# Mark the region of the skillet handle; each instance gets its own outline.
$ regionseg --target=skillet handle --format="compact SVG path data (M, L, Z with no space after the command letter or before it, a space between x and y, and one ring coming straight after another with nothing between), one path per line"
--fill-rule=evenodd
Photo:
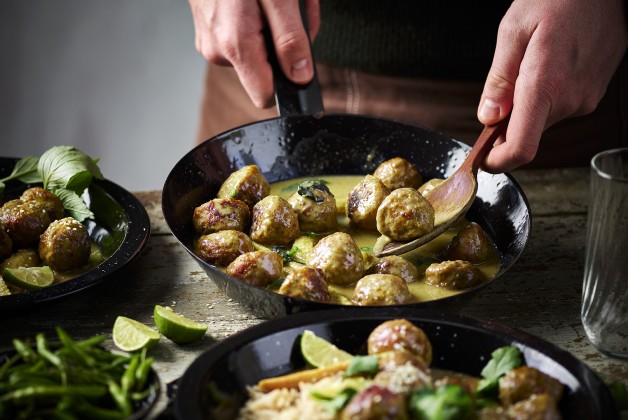
M284 74L280 66L276 56L273 42L269 30L265 29L265 39L268 52L268 60L271 65L273 73L275 96L278 111L280 116L309 115L321 118L324 114L324 110L320 88L316 71L316 67L314 62L314 75L312 80L308 84L302 85L296 84L290 81ZM309 41L309 35L304 0L299 0L299 5L301 14L301 18Z

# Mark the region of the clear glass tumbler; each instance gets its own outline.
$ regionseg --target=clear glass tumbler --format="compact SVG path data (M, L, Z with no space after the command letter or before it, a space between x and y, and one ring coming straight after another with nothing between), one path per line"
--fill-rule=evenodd
M628 148L620 148L599 153L591 160L591 174L586 243L586 250L581 319L588 338L599 351L609 356L628 359Z

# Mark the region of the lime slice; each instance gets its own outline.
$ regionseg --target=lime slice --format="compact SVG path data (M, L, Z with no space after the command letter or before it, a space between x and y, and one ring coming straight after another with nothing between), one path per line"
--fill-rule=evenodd
M311 330L305 330L302 335L300 343L301 352L307 363L315 367L323 367L351 360L353 356L349 353L342 350L326 340L317 336Z
M155 346L161 337L159 333L142 323L126 317L118 316L114 324L112 333L114 344L123 351L132 352L145 348L149 349Z
M155 323L159 331L166 337L178 344L184 344L198 340L203 337L207 329L207 326L194 321L175 312L170 308L156 305L154 309L154 317Z
M32 291L41 289L52 285L54 281L54 273L51 268L47 266L41 267L31 267L9 268L4 268L3 275L4 280L20 288Z

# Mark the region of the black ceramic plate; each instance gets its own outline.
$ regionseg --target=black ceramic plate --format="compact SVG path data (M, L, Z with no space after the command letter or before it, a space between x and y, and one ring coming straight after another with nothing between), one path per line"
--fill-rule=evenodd
M0 297L0 311L28 307L38 303L62 297L99 283L130 262L144 249L150 234L150 221L146 210L133 194L109 180L94 180L84 196L89 207L95 216L85 222L92 239L99 244L106 258L103 262L89 271L69 280L38 291L29 292ZM4 194L4 198L16 198L27 186L18 182L9 182ZM0 178L10 174L17 159L1 157L0 162Z
M230 173L246 165L257 164L270 183L302 176L363 174L371 173L382 161L399 156L406 158L420 170L425 180L448 177L461 164L470 149L467 145L437 132L416 126L383 119L349 115L329 115L322 118L296 116L267 120L237 128L211 139L192 150L177 163L170 173L163 188L162 205L165 219L174 235L216 284L232 298L241 303L258 316L272 318L312 309L327 309L340 306L287 297L262 288L255 287L229 276L194 255L192 248L194 233L192 218L194 208L214 197L223 182ZM529 237L530 227L530 211L525 195L512 177L507 174L492 175L481 171L478 177L478 193L473 205L467 214L467 218L480 224L493 239L502 257L501 266L496 278L505 273L521 255ZM485 283L455 296L433 301L409 304L415 307L454 305L489 283Z
M559 405L564 419L616 419L618 415L607 387L589 368L569 353L535 336L497 324L485 322L451 313L403 308L379 308L366 312L353 307L335 310L304 313L266 322L238 333L213 346L192 363L180 381L175 403L176 417L187 420L233 418L246 399L246 386L254 385L261 379L285 374L303 366L302 358L293 346L302 332L307 328L352 354L364 354L367 337L376 326L388 319L405 318L424 330L430 339L433 347L432 367L457 371L478 376L496 348L513 344L521 350L527 365L534 367L559 380L565 385L565 393Z

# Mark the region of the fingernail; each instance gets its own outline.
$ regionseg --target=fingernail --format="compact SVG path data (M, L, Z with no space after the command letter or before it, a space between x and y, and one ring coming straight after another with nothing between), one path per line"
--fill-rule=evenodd
M308 65L308 59L302 59L297 62L292 66L291 71L291 75L294 81L301 82L306 82L310 80L312 76L312 71L311 66Z
M479 117L484 120L488 120L492 121L498 119L500 116L500 108L497 103L490 99L485 99L481 105L479 112ZM484 121L487 122L489 121Z

